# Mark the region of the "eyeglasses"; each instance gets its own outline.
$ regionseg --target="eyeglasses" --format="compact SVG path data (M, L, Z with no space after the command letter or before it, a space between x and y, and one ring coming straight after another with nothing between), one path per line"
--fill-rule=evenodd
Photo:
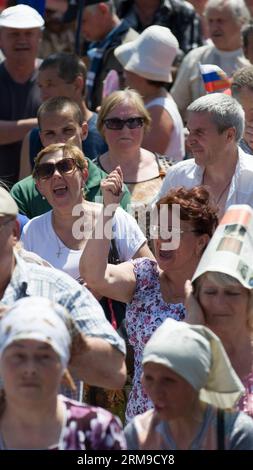
M122 130L125 125L130 129L134 129L138 128L143 127L144 123L144 118L140 117L132 117L124 120L116 117L114 118L109 118L104 120L103 122L105 125L107 129L116 130Z
M71 158L64 158L55 163L50 163L52 162L39 164L35 167L34 173L36 178L41 179L48 179L53 176L56 168L61 175L64 174L69 174L73 172L77 167L78 169L78 165L75 159Z
M169 227L166 229L165 227L161 227L157 225L152 225L151 228L151 234L154 237L158 238L163 239L167 236L171 237L172 235L176 235L176 236L180 235L184 233L199 233L199 231L195 229L182 230L175 227Z

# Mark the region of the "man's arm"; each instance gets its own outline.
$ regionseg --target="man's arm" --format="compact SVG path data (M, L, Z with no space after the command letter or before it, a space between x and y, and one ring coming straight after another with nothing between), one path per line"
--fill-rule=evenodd
M16 142L21 141L32 128L37 126L37 118L31 118L27 119L23 119L15 121L10 121L0 120L0 145L10 144Z
M60 285L60 289L55 298L58 302L66 307L75 322L77 328L80 333L74 335L70 366L73 372L74 377L94 385L109 388L120 388L124 383L126 376L125 361L124 361L126 350L125 343L106 318L103 309L95 298L86 287L77 285L77 282L64 273L60 272L60 278L54 282Z
M85 336L84 341L79 339L71 357L70 370L73 376L91 385L113 389L123 388L126 378L126 369L124 355L109 343L105 340L97 337L89 337Z

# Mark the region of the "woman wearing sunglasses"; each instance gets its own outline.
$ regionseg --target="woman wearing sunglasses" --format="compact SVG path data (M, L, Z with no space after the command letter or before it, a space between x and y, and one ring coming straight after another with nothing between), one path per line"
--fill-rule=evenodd
M183 122L178 109L177 105L172 96L167 90L172 81L172 73L173 67L175 73L175 60L180 51L178 41L169 28L158 25L153 25L146 28L137 38L130 42L120 45L115 49L114 54L124 69L126 85L136 90L143 97L146 109L148 110L152 119L152 125L149 133L145 135L143 142L143 147L151 151L160 153L165 155L168 160L177 162L182 160L185 155L184 132Z
M52 144L42 150L35 160L33 175L38 190L47 200L51 206L52 210L30 221L22 235L22 239L25 248L38 254L53 266L66 272L77 281L81 282L79 271L79 260L85 244L92 232L94 223L102 208L101 204L96 203L85 200L83 189L88 176L88 164L81 150L77 147L69 143ZM114 217L115 227L115 242L120 260L124 261L138 256L150 256L151 254L147 246L145 238L134 219L122 209L118 208Z
M168 317L180 320L185 319L185 309L183 304L184 294L184 286L187 276L191 277L207 244L218 222L217 212L210 202L210 195L204 187L196 187L191 189L180 188L171 190L166 197L160 200L157 204L158 221L152 230L156 261L145 258L135 260L117 265L107 264L108 254L110 243L110 239L97 240L94 236L88 240L80 261L80 272L90 288L94 288L102 295L108 295L114 299L127 303L126 314L126 327L129 341L134 350L134 372L133 385L129 397L126 414L127 421L153 406L141 387L141 380L142 368L141 364L143 348L151 335L162 322ZM122 185L122 171L118 168L101 183L105 207L113 203L117 205L120 201L119 190ZM102 222L108 231L111 226L112 216L104 215ZM172 213L172 204L177 204L181 210L176 214ZM171 245L172 239L178 243L174 247Z
M104 99L99 113L97 125L98 129L108 145L108 152L97 158L96 163L108 174L118 166L121 167L124 177L124 182L131 193L131 198L132 202L138 201L146 204L151 201L161 186L163 179L170 165L164 157L141 147L144 136L148 134L151 123L151 119L149 114L140 95L134 90L127 89L112 93L111 95Z

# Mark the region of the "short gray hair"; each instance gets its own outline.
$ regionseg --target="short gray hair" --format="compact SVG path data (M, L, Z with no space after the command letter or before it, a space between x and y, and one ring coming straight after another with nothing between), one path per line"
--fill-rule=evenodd
M231 12L233 16L237 21L237 22L242 24L242 25L249 22L251 17L250 13L244 1L245 0L208 0L206 4L205 9L204 11L206 16L208 16L208 11L211 9L219 9L228 8Z
M242 107L235 99L230 96L223 93L213 93L208 95L203 96L197 99L187 107L187 112L204 113L202 112L209 113L212 120L217 127L218 132L221 133L230 128L235 128L236 133L235 138L237 143L240 141L243 135L244 131L244 125L245 115L244 111Z

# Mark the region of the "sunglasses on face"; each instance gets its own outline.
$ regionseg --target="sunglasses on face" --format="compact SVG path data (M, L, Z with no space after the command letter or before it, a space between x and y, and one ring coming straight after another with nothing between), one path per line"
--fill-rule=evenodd
M61 175L64 174L69 174L73 172L78 166L76 160L72 158L64 158L55 163L46 163L38 164L35 169L35 176L39 179L47 179L53 176L56 168Z
M103 122L107 129L116 130L122 130L125 125L130 129L134 129L138 128L143 127L144 123L144 118L140 117L134 117L126 119L121 119L116 117L114 118L109 118L104 120Z

